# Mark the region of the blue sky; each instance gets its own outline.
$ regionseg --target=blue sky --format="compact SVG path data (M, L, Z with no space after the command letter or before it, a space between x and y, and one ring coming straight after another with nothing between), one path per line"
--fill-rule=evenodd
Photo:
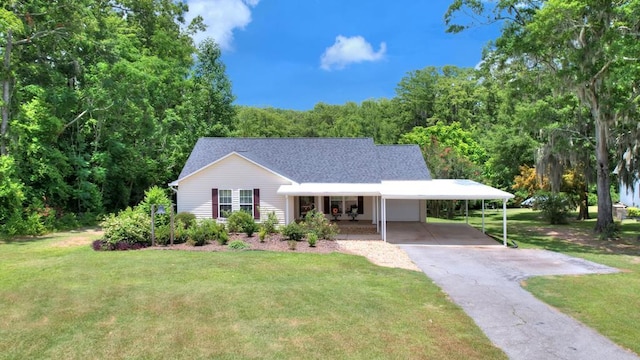
M221 46L228 76L232 82L237 104L300 110L310 110L316 103L343 104L349 101L361 102L368 99L390 98L394 96L396 86L408 72L430 66L456 65L462 67L474 67L480 62L482 49L488 41L497 37L499 30L495 27L476 28L460 34L446 34L443 16L452 0L400 0L392 1L372 0L366 1L344 0L187 0L190 8L189 19L197 15L202 15L209 29L196 37L197 42L205 37L212 37Z

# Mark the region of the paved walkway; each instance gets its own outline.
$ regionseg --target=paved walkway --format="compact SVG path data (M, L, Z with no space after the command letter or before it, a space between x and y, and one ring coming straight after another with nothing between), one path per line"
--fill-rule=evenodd
M415 263L459 305L471 316L492 342L502 349L512 359L578 359L582 360L621 359L640 359L634 354L620 347L590 328L538 300L520 286L520 281L534 275L551 275L609 273L617 271L602 265L544 250L514 249L494 247L400 245Z

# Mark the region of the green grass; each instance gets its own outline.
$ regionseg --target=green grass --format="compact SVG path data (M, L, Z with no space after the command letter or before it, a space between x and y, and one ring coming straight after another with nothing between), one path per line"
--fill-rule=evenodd
M626 220L622 222L618 240L601 240L593 231L595 225L596 209L592 207L591 215L593 219L584 221L571 221L566 225L547 225L542 219L539 212L528 209L508 209L508 239L516 241L521 248L540 248L559 252L618 268L623 272L617 274L603 275L537 277L526 280L525 287L537 297L598 331L620 345L640 355L640 274L640 223L633 220ZM488 232L502 238L502 211L489 210L485 214L485 225ZM472 212L468 222L475 227L481 228L481 212ZM457 217L454 221L463 222L465 217Z
M459 358L505 358L504 354L492 345L472 321L421 273L375 266L361 257L338 254L327 255L265 252L228 252L220 253L147 250L122 252L95 252L81 242L83 232L59 234L42 238L0 243L0 359L149 359L153 358L180 359L215 358L227 359L338 358L362 359Z

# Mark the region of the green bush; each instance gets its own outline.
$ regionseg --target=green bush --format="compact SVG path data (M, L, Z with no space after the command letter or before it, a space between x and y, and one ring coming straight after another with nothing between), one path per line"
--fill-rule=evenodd
M311 232L307 234L307 240L310 247L315 247L318 240L318 236L316 233L312 232Z
M637 218L640 217L640 208L633 207L629 207L626 209L627 213L627 217L633 218Z
M155 240L157 245L166 245L170 243L170 241L171 229L169 225L162 225L156 228L155 229Z
M219 235L220 228L216 221L212 219L204 219L197 222L196 226L192 226L187 230L188 238L187 243L194 246L202 246L206 244L211 240L217 239Z
M542 193L537 195L535 205L537 209L541 210L543 217L551 224L563 224L567 223L567 217L572 208L568 199L564 193Z
M196 217L194 214L187 212L181 212L177 214L176 214L174 219L174 223L179 221L183 224L183 228L187 229L196 224Z
M262 227L266 232L268 234L273 234L277 232L277 227L279 223L279 221L275 213L273 211L268 214L267 219L262 222Z
M255 221L253 222L246 223L243 227L243 230L248 237L252 237L255 232L259 230L259 226Z
M106 244L115 246L118 242L125 242L129 244L140 244L145 246L150 245L151 241L150 234L150 227L151 221L150 216L142 212L128 208L115 215L110 213L101 224L104 232L103 238Z
M249 224L255 224L255 219L254 221L253 215L246 211L242 210L232 212L227 218L227 228L230 233L238 233L243 232L251 226L253 226ZM252 231L255 232L256 230Z
M320 238L328 240L333 240L337 234L339 230L337 226L329 221L324 215L323 213L315 211L309 211L305 217L304 222L304 228L309 232L313 232Z
M286 238L290 240L297 241L301 240L304 236L305 232L305 229L299 224L295 222L293 222L287 225L286 225L281 229L282 233Z
M250 245L241 240L235 240L228 244L228 246L229 248L235 250L242 250L250 248Z
M155 214L154 218L156 225L164 225L169 223L170 217L170 207L172 203L167 193L167 190L158 186L154 186L145 191L144 199L135 207L135 210L150 215L152 205L155 205L156 212L159 205L162 205L165 209L166 214Z
M265 242L266 234L267 236L267 231L263 228L261 228L258 233L259 239L260 242L263 243Z
M216 236L216 240L219 244L220 245L226 245L228 242L229 238L229 234L224 227L221 227L217 237Z

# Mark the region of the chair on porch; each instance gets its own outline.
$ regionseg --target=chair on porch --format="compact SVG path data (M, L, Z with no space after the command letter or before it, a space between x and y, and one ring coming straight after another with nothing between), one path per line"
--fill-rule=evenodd
M355 218L358 216L358 206L356 205L352 205L348 214L351 218L351 221L359 221Z
M341 217L342 215L342 214L339 207L336 205L332 205L331 208L331 217L332 215L334 219L332 220L337 221L338 221L338 217Z

